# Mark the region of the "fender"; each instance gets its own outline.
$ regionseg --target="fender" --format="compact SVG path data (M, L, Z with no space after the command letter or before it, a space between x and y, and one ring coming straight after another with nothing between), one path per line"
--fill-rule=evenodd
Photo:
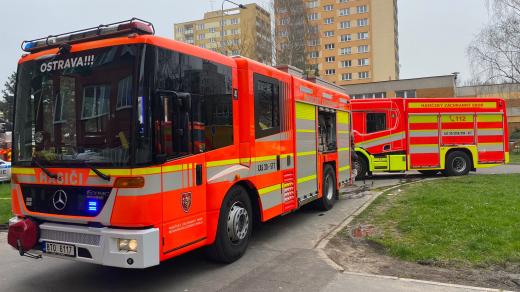
M365 157L368 163L368 171L373 172L374 170L373 156L364 149L359 147L355 147L355 151L358 152L358 156L360 154Z

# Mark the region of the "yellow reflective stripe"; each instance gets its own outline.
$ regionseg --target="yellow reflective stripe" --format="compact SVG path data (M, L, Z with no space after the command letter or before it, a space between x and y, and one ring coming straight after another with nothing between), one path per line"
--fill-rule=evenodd
M296 132L299 133L315 133L316 131L317 130L302 129L297 129Z
M280 158L284 159L283 158L291 157L295 154L292 153L290 154L284 154L280 155Z
M226 160L214 161L206 162L206 167L213 167L230 165L235 164L237 164L241 161L238 159L228 159L230 160Z
M172 172L181 171L183 169L182 165L172 165L168 166L165 166L163 167L163 171L164 173L168 172Z
M12 174L29 175L33 175L35 174L35 170L32 168L12 168Z
M315 151L310 151L306 152L298 152L297 155L299 157L307 156L316 155L317 152Z
M337 119L339 124L349 124L349 117L348 113L339 111L337 113Z
M298 178L297 183L299 184L304 183L310 181L314 179L316 179L316 175L312 175L310 176L305 177L301 178Z
M240 163L247 164L251 162L251 159L249 158L240 158Z
M479 146L495 146L499 145L501 146L504 144L501 142L487 142L483 143L478 143Z
M255 157L251 158L252 163L253 162L259 162L272 160L276 160L278 158L274 155L272 156Z
M258 190L259 194L259 195L263 195L274 191L282 189L281 188L281 184L277 184L272 186L264 188Z
M350 170L350 166L346 165L348 166L341 167L339 168L339 172L345 171L346 170Z
M340 148L339 147L338 152L342 152L349 151L350 148L346 147L348 148Z
M131 169L97 169L104 174L114 176L128 176L132 174L131 171ZM91 169L89 172L89 176L96 176L95 171L94 173Z
M341 130L337 132L340 134L349 134L349 131L345 131Z
M437 147L440 145L436 144L411 144L410 146L412 147L421 148L433 147Z
M132 169L131 174L134 175L144 175L159 174L162 172L161 167L151 167L149 168L144 168Z
M496 108L496 102L458 102L452 101L454 102L410 102L408 106L410 108L423 108L446 109L451 109L458 108L469 109L467 108L476 109L492 109Z
M477 121L480 122L502 122L503 120L503 116L501 115L478 115L477 117Z
M315 118L316 114L315 106L313 105L303 103L299 102L296 102L296 111L295 109L296 115L296 119L305 120L310 120L315 121L316 117Z
M436 115L410 115L409 118L409 123L437 123L438 121L438 116Z

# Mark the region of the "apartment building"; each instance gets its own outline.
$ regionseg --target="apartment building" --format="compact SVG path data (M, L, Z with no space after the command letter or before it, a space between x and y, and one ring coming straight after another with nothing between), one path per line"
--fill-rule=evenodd
M272 58L271 18L269 13L264 9L256 4L246 4L244 9L236 7L224 10L213 11L205 13L203 19L174 24L174 39L218 52L230 55L241 55L258 61L267 64L272 64ZM224 26L224 43L221 42L221 26L223 20Z
M355 84L399 79L399 59L397 5L397 0L275 0L276 40L276 55L278 64L286 63L298 67L305 68L308 75L318 75L329 82L339 85Z

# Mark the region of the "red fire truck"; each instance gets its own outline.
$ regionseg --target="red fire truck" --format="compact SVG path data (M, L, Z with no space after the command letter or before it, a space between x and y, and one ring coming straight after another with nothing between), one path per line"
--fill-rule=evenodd
M376 99L352 100L353 130L357 158L354 164L358 179L375 172L401 172L415 169L422 173L432 175L442 171L445 175L460 176L478 168L492 167L509 162L506 105L504 100L496 98L484 98L398 99Z
M200 247L205 247L212 258L224 262L232 262L243 255L250 239L254 221L264 221L293 211L311 202L324 211L333 208L339 186L350 183L350 110L349 97L275 69L242 57L230 58L202 48L154 36L152 24L136 19L26 42L22 48L29 53L20 58L18 70L13 145L12 209L16 217L10 220L8 242L23 255L38 257L44 255L124 268L145 268Z

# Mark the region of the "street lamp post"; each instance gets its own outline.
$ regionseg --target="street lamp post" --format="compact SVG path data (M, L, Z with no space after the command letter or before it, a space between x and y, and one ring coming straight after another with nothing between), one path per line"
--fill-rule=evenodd
M223 0L221 8L221 52L222 54L226 54L225 49L224 30L224 5L227 1L228 2L235 5L236 6L241 9L246 9L246 6L234 2L229 0Z

